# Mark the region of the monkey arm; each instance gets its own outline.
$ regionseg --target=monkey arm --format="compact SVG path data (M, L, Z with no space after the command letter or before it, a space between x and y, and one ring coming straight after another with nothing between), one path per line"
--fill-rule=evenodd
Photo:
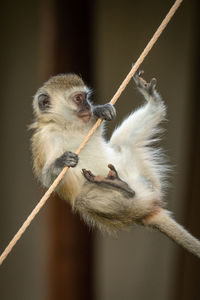
M62 170L65 166L74 167L77 165L78 161L78 155L70 151L65 151L61 156L57 158L51 163L44 166L42 173L42 180L43 184L47 187L51 185L52 183Z

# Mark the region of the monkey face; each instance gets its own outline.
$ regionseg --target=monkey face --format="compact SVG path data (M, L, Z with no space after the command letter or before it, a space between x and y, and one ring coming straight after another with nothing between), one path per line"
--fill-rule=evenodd
M92 115L91 105L89 99L90 90L85 86L83 87L74 87L70 89L66 90L59 90L55 88L53 89L45 88L41 88L38 92L35 97L33 106L35 112L38 117L45 116L46 118L51 117L64 119L69 122L82 122L87 123L91 119Z
M89 99L90 90L89 90L80 77L74 74L62 74L50 78L38 91L35 96L33 106L34 106L34 110L37 116L45 115L46 117L54 115L54 117L64 117L67 121L74 122L80 121L86 123L90 120L92 115L91 110L91 105Z

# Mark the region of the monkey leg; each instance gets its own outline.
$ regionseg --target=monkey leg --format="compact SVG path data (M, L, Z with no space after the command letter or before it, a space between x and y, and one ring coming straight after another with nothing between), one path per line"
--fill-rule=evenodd
M120 179L117 172L115 168L112 164L109 164L108 167L110 170L108 173L107 177L101 176L95 176L91 171L84 169L82 169L83 174L84 176L89 182L98 184L109 185L116 188L120 189L127 193L128 193L128 195L133 197L135 194L135 192L130 188L128 184Z
M141 76L143 71L139 71L134 75L134 80L139 91L144 97L147 102L146 104L138 109L129 116L114 132L110 140L110 144L113 148L117 149L121 149L121 145L125 145L125 147L140 147L149 143L154 135L159 132L158 124L163 120L166 114L166 108L162 99L158 92L156 90L156 80L154 77L148 84Z
M133 224L133 220L131 212L131 208L135 199L135 192L123 181L119 177L113 165L108 165L110 170L106 177L102 176L96 176L90 171L83 169L83 175L86 179L86 181L80 192L77 196L75 200L73 205L73 209L79 212L83 218L89 225L96 226L101 230L111 233L116 233L116 231L120 229L125 228Z

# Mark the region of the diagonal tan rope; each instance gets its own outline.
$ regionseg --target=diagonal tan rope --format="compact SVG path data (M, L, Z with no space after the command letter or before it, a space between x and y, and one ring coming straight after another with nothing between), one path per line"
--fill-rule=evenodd
M117 100L121 94L128 84L132 77L135 73L157 40L171 19L183 0L176 0L174 4L158 28L149 42L136 62L126 77L113 97L110 102L111 104L115 104ZM46 202L59 183L62 179L69 168L70 167L65 167L58 176L53 183L49 188L36 206L20 228L19 230L10 242L3 252L0 257L0 266L14 246L20 238L35 217ZM99 118L93 127L83 141L75 153L79 154L84 147L100 125L102 121Z

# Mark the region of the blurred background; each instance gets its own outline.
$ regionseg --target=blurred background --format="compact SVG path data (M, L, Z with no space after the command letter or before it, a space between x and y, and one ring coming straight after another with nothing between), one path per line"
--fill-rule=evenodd
M1 191L0 212L0 251L2 252L25 219L37 203L44 192L33 177L29 138L31 134L26 128L32 121L32 97L39 86L53 74L68 72L75 72L82 75L88 85L94 89L94 101L101 103L109 101L173 3L171 0L114 1L98 0L94 1L40 0L5 1L1 5L0 18L1 38L0 59L1 63L0 82L0 128L1 136L0 159L1 172L0 187ZM117 239L91 231L80 221L79 217L72 214L70 208L65 202L54 195L47 203L0 268L0 299L5 300L44 300L108 300L112 299L141 300L200 300L199 260L182 249L160 233L133 226L130 232L121 232ZM191 0L184 2L141 67L145 70L145 79L158 78L158 88L168 107L168 122L163 125L166 129L163 145L173 167L166 200L177 221L185 226L191 233L200 238L199 170L200 166L199 152L200 148L199 139L200 132L199 77L200 57L199 31L200 23L199 14L200 1ZM109 124L108 135L120 121L142 102L131 81L116 105L118 116L116 122Z

